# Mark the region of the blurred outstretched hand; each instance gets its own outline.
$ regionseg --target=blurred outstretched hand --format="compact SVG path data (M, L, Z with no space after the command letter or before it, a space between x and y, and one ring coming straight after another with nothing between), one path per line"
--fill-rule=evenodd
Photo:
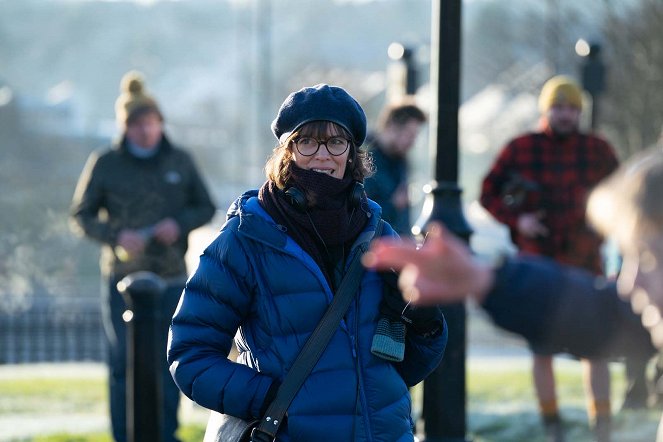
M363 263L368 269L383 270L393 269L400 272L399 286L406 301L421 305L462 302L469 296L475 297L480 303L492 285L494 276L491 268L476 261L467 245L438 223L432 223L423 245L418 250L413 242L404 240L384 239L375 240L363 258Z

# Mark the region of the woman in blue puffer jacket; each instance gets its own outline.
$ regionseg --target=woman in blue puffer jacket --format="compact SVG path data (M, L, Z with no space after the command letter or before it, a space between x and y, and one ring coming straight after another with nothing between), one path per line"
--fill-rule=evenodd
M195 402L215 412L247 419L262 417L297 356L331 302L350 261L373 236L380 217L381 207L366 198L361 184L371 168L365 153L358 150L366 135L366 118L359 104L344 90L336 86L318 85L289 94L271 127L280 144L266 165L267 180L259 190L245 193L229 208L227 221L217 237L202 254L196 271L187 284L172 322L168 356L172 374L180 389ZM360 286L343 320L292 402L277 435L277 441L410 441L414 440L409 387L423 380L441 361L447 339L446 323L438 308L410 310L399 294L385 288L385 277L370 270L363 275ZM379 319L396 311L395 318L405 317L404 357L400 361L378 356L370 351ZM236 362L228 359L234 337L239 354ZM396 236L392 228L385 223L382 235Z

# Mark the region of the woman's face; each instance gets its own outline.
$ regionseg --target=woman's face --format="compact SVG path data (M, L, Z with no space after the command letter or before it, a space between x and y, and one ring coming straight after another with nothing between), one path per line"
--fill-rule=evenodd
M163 130L163 124L161 118L157 112L147 112L134 118L131 122L127 124L126 131L126 138L139 147L149 150L155 148L161 139Z
M548 109L547 118L550 126L554 132L560 135L569 135L577 130L579 125L581 110L574 106L569 104L557 104Z
M305 125L300 131L300 134L290 143L295 164L302 169L306 169L329 175L338 179L342 179L344 177L351 148L350 143L346 136L340 131L335 128L333 124L328 124L325 131L318 133L311 133ZM297 147L298 142L309 144L312 142L318 144L317 150L313 155L307 156L300 153ZM347 148L341 155L331 155L329 149L333 152L341 150L337 145L345 140L348 144ZM330 144L335 142L336 146Z
M409 119L405 124L400 124L393 122L387 124L382 134L387 145L385 147L389 149L391 153L403 157L405 157L414 145L421 128L422 123L415 119Z

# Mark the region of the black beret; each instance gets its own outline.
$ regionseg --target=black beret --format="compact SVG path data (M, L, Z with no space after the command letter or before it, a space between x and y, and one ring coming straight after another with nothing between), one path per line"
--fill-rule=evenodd
M313 121L330 121L340 125L350 133L356 146L360 146L366 138L367 122L365 114L359 103L342 88L325 84L320 84L310 87L306 87L290 94L283 103L271 125L272 132L280 141L303 125Z

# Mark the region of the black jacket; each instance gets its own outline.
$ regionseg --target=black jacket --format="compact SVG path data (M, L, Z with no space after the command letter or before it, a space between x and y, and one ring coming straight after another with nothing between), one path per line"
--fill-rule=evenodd
M164 135L157 153L153 157L142 159L129 153L124 139L108 148L91 154L79 179L70 210L73 230L103 244L101 263L102 273L121 277L134 271L147 270L164 277L186 275L184 256L187 249L187 238L190 231L206 223L213 217L215 209L205 185L190 155L182 150L174 147ZM180 227L181 233L179 240L171 246L166 246L155 241L149 241L144 254L125 261L119 260L114 250L118 234L123 228L138 229L148 227L168 216L173 218Z
M641 324L640 317L633 312L629 304L619 297L614 282L577 268L561 265L550 259L530 256L526 258L507 259L498 271L495 285L484 301L482 306L498 326L522 336L538 348L546 349L553 353L568 353L579 358L617 357L649 354L654 355L655 351L648 332Z

